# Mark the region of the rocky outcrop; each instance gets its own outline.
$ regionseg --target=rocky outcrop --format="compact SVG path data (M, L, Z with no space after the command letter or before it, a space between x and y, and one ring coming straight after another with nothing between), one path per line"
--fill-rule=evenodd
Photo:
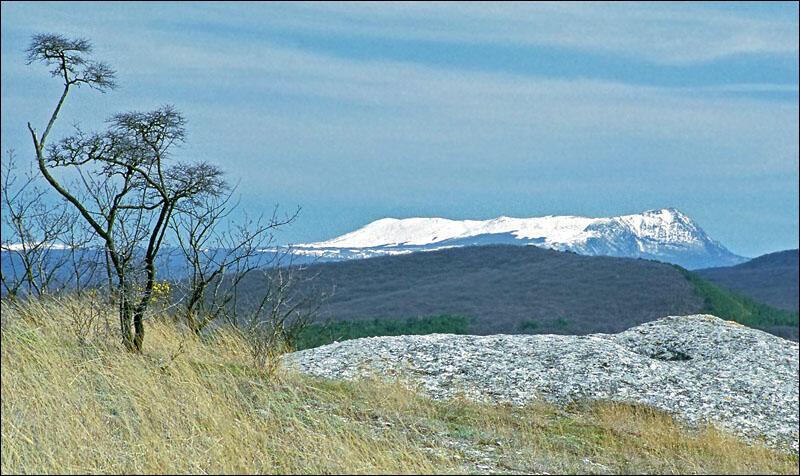
M289 367L314 376L338 379L353 379L366 376L397 378L437 399L447 399L460 394L476 400L522 404L539 398L557 405L584 400L608 400L648 405L669 412L690 425L709 422L753 442L763 442L772 447L798 452L798 344L709 315L667 317L634 327L618 334L596 334L584 336L545 335L509 335L475 336L437 334L422 336L376 337L347 341L285 355L285 362Z

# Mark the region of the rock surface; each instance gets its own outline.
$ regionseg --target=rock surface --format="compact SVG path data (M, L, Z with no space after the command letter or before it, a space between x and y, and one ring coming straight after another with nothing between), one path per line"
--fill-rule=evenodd
M480 401L505 402L520 405L539 398L557 404L589 400L608 400L648 405L669 412L692 426L708 422L751 441L786 450L798 451L798 378L798 344L709 315L667 317L634 327L618 334L596 334L584 336L546 335L509 335L475 336L439 334L415 336L361 338L289 354L283 358L289 367L314 376L338 379L353 379L368 376L399 379L437 399L445 399L460 395Z

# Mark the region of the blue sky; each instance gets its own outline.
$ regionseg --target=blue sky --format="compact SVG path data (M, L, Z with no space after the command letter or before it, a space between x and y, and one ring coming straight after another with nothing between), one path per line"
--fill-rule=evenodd
M798 3L520 4L447 3L304 4L228 3L86 3L2 2L2 150L14 148L23 160L33 154L25 123L45 124L60 88L41 65L25 65L24 50L32 34L48 31L87 38L95 44L95 56L112 64L118 71L120 89L104 95L84 88L70 97L54 135L69 134L72 124L98 128L111 113L174 104L188 119L188 141L179 151L181 158L208 160L224 168L241 193L242 207L254 212L303 207L298 221L277 236L282 243L325 240L383 217L440 216L456 219L559 214L609 216L675 206L694 218L713 237L737 253L752 256L798 245Z

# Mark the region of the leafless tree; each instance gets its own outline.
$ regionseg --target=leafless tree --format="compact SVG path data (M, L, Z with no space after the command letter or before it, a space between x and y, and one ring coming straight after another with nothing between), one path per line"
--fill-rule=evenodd
M206 195L193 202L190 207L174 215L170 224L176 238L182 256L188 266L188 278L182 281L181 313L191 331L198 334L210 323L225 315L229 322L236 325L235 304L240 282L259 269L274 264L279 255L265 252L274 242L273 230L295 221L299 210L291 215L279 217L277 206L269 218L262 215L254 219L246 218L238 224L227 223L221 226L238 204L231 202L233 190L226 194L217 196Z
M3 295L13 299L20 295L37 296L58 291L67 284L65 276L56 274L70 260L77 267L81 267L75 254L67 232L73 227L74 219L66 203L49 201L46 193L37 182L38 177L33 170L19 173L14 152L10 149L2 163L2 178L0 188L3 221L7 228L2 240L2 251L5 255L4 265L0 271L0 283Z
M255 307L249 307L243 313L237 309L232 310L233 317L239 314L236 326L248 346L254 365L261 370L270 371L276 363L275 357L284 352L293 350L297 339L302 333L315 319L319 308L324 302L327 296L321 293L300 292L297 285L299 280L313 280L315 276L303 276L301 267L289 266L283 266L270 269L261 269L266 284Z
M309 322L320 301L292 292L295 276L290 269L268 271L262 268L278 261L281 253L261 253L272 244L274 230L293 221L298 213L279 218L275 209L271 217L261 217L232 226L227 221L236 205L231 202L232 192L219 168L206 162L184 162L174 159L173 152L185 139L185 118L172 106L166 105L151 111L132 111L111 116L102 131L88 132L76 127L73 133L57 141L48 140L70 90L85 85L105 93L115 87L115 73L107 64L88 60L92 48L88 41L49 34L34 36L28 50L28 63L40 62L52 68L50 73L63 82L63 91L42 134L28 123L39 173L64 205L64 217L49 215L59 224L48 228L54 235L35 240L23 237L20 243L45 243L56 238L76 249L95 243L103 258L88 260L101 266L111 296L117 304L122 342L129 351L141 352L144 338L144 317L152 301L161 252L172 238L189 271L179 305L190 329L198 334L210 323L222 316L246 334L255 355L263 355L265 346L291 345L293 336ZM238 305L239 284L252 273L264 273L268 283L258 296L258 305L244 313ZM73 253L71 260L60 264L73 273L76 286L96 281L84 262ZM20 210L19 197L4 195L3 199ZM39 215L26 209L24 215L31 218ZM20 225L19 234L30 233ZM76 177L65 183L67 176Z
M57 193L72 205L103 244L107 260L107 276L110 283L113 277L119 306L120 328L124 345L131 351L141 352L144 335L143 318L151 299L156 276L155 262L173 214L187 202L191 203L203 196L215 196L225 191L226 185L218 168L207 163L185 163L173 161L171 149L185 139L185 119L173 106L164 106L153 111L117 114L109 119L107 130L97 133L86 133L78 128L74 134L46 147L46 141L71 88L86 85L103 92L115 87L114 72L105 64L87 60L85 56L92 51L87 40L70 40L58 35L36 35L28 50L28 63L39 61L53 67L50 74L63 80L63 92L43 133L39 136L32 125L28 124L41 174ZM57 169L73 168L79 179L79 191L68 189L54 174Z

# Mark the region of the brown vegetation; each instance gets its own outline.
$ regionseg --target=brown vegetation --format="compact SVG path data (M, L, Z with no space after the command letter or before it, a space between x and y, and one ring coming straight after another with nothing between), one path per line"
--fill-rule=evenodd
M115 313L90 302L63 300L2 303L2 473L444 473L463 472L602 473L797 473L797 457L751 446L715 430L687 431L666 415L646 408L603 404L560 409L542 405L519 408L478 404L466 401L434 402L398 385L376 382L340 383L314 380L279 369L272 376L253 367L246 343L234 332L218 330L203 340L183 326L151 317L146 321L150 343L140 355L126 352L121 342L105 334L114 332ZM64 330L81 321L81 336Z

